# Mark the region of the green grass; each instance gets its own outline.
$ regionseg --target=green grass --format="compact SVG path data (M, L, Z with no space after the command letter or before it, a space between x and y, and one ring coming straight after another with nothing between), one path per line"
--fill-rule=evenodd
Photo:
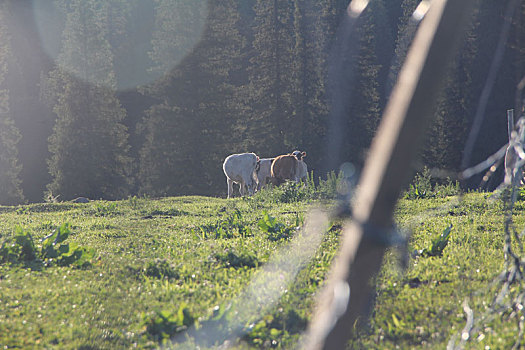
M234 330L241 337L230 341L239 348L294 348L313 312L316 294L322 284L339 244L341 222L335 223L325 233L320 246L309 261L301 261L291 273L277 270L277 275L266 281L267 285L284 280L278 287L279 293L268 298L260 292L250 300L250 285L266 273L270 276L276 271L262 272L274 263L276 255L283 254L283 265L301 255L298 251L285 251L299 239L295 227L304 220L308 207L320 201L293 188L285 188L251 198L231 200L196 196L153 199L135 197L117 202L95 201L86 204L54 203L0 208L0 242L8 241L15 235L17 225L32 235L37 251L42 244L40 240L62 224L69 223L71 232L68 241L93 250L96 254L89 265L81 267L51 265L40 259L0 264L0 344L9 348L110 349L131 348L155 348L174 335L197 337L189 342L174 345L180 348L208 347L222 344ZM503 205L486 194L470 193L461 200L452 196L435 196L400 200L396 213L396 223L413 231L409 246L411 257L404 274L398 266L396 249L389 250L377 282L376 304L370 321L352 341L353 348L376 349L445 348L450 338L464 327L465 319L462 304L467 297L476 317L485 310L494 292L489 285L503 268ZM496 317L467 343L467 348L503 349L512 347L518 331L516 322L506 317ZM452 229L446 246L435 257L412 253L431 248L432 241L450 225ZM516 227L524 227L525 202L519 202L515 212ZM323 199L322 205L333 205L331 200ZM241 323L234 320L242 315Z
M67 240L94 250L96 254L89 266L82 267L49 265L40 259L0 264L0 344L9 348L24 348L31 347L77 349L153 348L174 333L213 322L217 313L224 309L241 294L278 248L286 246L296 235L295 225L302 219L310 201L279 203L259 197L229 200L209 197L184 197L156 199L134 198L118 202L95 201L85 204L60 203L38 204L15 207L0 207L0 241L10 242L18 225L32 234L38 252L42 244L40 240L62 224L69 223L72 232ZM305 326L315 290L322 280L337 246L338 230L332 230L326 235L320 256L305 266L286 288L295 292L293 296L284 296L280 305L278 298L265 310L267 315L264 320L255 313L242 326L243 342L255 346L262 343L286 344L293 343ZM258 223L265 217L275 218L276 231L262 229ZM223 342L227 329L215 342ZM256 332L251 330L256 323Z
M510 318L506 315L492 314L495 320L483 323L482 318L492 301L496 285L491 284L503 269L504 223L504 213L502 203L485 193L470 193L459 202L457 197L413 199L399 201L397 220L400 225L411 229L413 234L409 246L410 260L405 273L398 267L395 250L390 250L386 257L381 273L377 278L377 288L376 303L370 323L360 332L360 336L351 343L355 348L378 349L445 349L450 339L464 328L467 320L462 305L465 299L474 312L475 320L481 331L473 333L465 348L480 349L510 349L516 340L518 329L516 318ZM453 225L449 240L441 256L426 256L415 253L432 246L432 239L446 229L449 225ZM519 202L513 217L517 227L524 227L524 203Z

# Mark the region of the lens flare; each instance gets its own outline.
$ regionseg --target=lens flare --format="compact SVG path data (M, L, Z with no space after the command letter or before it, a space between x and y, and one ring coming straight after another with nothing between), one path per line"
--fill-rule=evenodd
M415 11L413 12L412 17L414 20L418 22L422 20L428 11L430 7L430 1L428 0L423 0L417 7Z
M138 2L121 18L122 26L96 22L98 18L104 18L107 13L121 13L122 2L115 0L109 0L100 6L92 6L88 2L82 3L77 13L65 13L56 2L32 0L33 14L42 45L46 53L58 67L80 79L94 85L103 86L122 91L149 84L169 73L190 53L201 39L206 26L209 9L206 1L165 1L162 16L155 16L155 8L152 2ZM75 40L61 40L66 36L76 38L86 34L98 40L86 40L87 45L81 46L77 45ZM116 51L109 50L109 41L116 38L120 41Z
M359 16L366 8L368 6L369 0L353 0L349 5L347 9L348 15L355 18Z
M248 331L244 328L248 322L253 321L253 315L261 315L277 303L282 295L287 292L287 287L293 280L299 272L313 257L321 243L328 226L329 221L327 212L320 209L312 209L309 213L304 227L298 231L289 244L276 251L269 260L246 287L241 294L234 297L228 308L231 318L226 317L221 324L214 324L210 326L205 324L196 329L191 328L175 337L172 341L179 343L193 341L187 335L191 334L195 339L211 344L222 341L224 336L219 329L228 329L227 338L232 339L238 338ZM344 288L341 295L346 296Z

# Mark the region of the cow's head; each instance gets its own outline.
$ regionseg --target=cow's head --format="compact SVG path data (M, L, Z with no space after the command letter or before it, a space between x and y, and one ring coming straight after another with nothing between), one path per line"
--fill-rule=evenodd
M303 151L303 152L296 150L292 152L292 154L296 159L300 161L305 157L306 157L306 152Z

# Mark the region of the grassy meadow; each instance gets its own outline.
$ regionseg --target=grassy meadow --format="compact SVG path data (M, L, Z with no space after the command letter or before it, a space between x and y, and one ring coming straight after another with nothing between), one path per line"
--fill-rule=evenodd
M376 303L373 308L373 316L368 326L361 330L359 337L352 342L353 348L374 349L446 349L449 343L468 349L511 349L519 338L519 319L523 320L522 308L508 309L502 306L510 297L523 292L523 281L516 280L509 288L508 293L499 306L493 305L494 297L503 288L497 276L504 270L504 216L506 211L500 197L491 193L470 193L461 198L456 196L441 198L404 199L399 202L396 218L399 226L410 229L412 233L408 248L408 263L405 271L400 268L398 250L391 249L386 256L382 270L377 279ZM450 235L447 244L439 255L429 256L420 253L425 249L430 250L433 240L451 226ZM514 223L519 230L525 227L525 202L518 201L513 216ZM473 330L468 338L462 332L467 323L467 316L464 305L473 311ZM518 246L514 243L515 252L520 252ZM462 335L466 341L461 344Z
M296 269L287 275L283 272L264 283L277 285L278 294L264 297L264 288L249 288L264 271L279 254L287 254L281 264L294 265L296 252L283 250L295 243L310 206L334 206L332 187L326 184L324 188L306 190L292 186L262 192L251 198L174 197L155 199L134 197L116 202L98 201L82 204L68 202L35 204L13 207L0 207L0 341L3 348L96 349L156 348L160 345L177 348L210 348L221 345L236 348L295 348L311 316L316 296L338 247L342 222L327 224L318 248L307 260L298 260ZM400 200L396 214L397 225L412 231L408 249L409 257L406 271L401 269L396 248L390 248L377 281L376 301L371 319L352 341L352 348L374 349L445 348L450 339L464 327L466 320L463 304L466 299L477 321L490 304L496 286L490 284L502 270L504 261L503 247L504 213L502 202L489 193L470 193L461 198L438 190L436 195L409 195ZM465 344L468 349L511 349L519 332L515 315L508 313L476 324L481 329ZM433 239L452 224L448 243L436 254L420 254L426 248L429 252ZM525 202L518 201L514 214L517 227L523 227Z

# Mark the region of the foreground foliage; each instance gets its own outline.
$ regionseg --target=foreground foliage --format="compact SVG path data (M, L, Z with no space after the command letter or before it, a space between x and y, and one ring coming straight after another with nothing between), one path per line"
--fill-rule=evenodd
M0 246L0 263L21 264L26 264L30 263L37 264L42 264L45 266L50 266L56 264L63 266L85 267L89 266L95 252L90 248L82 247L75 243L65 242L71 233L70 225L67 222L54 229L52 233L42 239L39 249L37 247L30 232L19 226L15 226L15 235L4 240Z

